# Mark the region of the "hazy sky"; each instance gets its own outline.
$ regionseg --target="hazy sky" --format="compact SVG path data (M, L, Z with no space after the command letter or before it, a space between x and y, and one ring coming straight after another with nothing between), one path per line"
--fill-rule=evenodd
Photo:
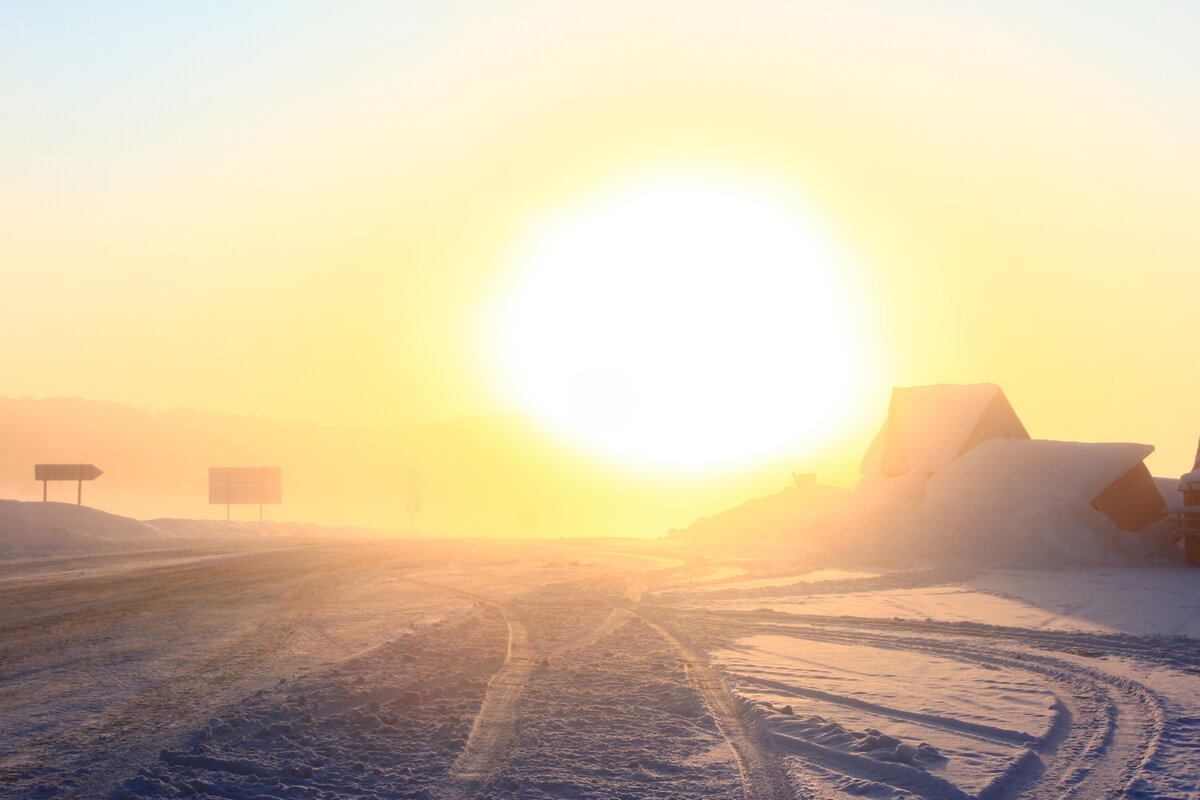
M1034 437L1149 442L1160 448L1150 466L1163 475L1184 471L1200 430L1200 313L1200 51L1200 5L1175 2L658 2L608 0L592 3L8 2L0 5L0 336L0 394L85 396L157 408L185 407L357 425L438 419L511 407L488 372L484 310L503 284L523 229L606 181L681 162L776 181L808 199L831 238L854 256L859 346L871 354L860 406L828 453L854 459L882 416L890 384L993 381L1003 386ZM805 372L820 339L807 339L780 368Z

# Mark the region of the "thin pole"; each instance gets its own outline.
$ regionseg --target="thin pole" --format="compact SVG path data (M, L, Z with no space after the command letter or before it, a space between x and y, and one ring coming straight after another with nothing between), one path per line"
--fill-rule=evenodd
M47 488L48 482L47 480L43 480L43 502L47 502Z
M82 479L77 480L77 505L81 505L81 495Z

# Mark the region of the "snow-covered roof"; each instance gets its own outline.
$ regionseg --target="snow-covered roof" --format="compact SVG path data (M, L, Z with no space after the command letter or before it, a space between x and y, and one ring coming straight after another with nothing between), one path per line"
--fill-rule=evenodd
M1154 477L1154 481L1165 501L1167 506L1172 507L1180 507L1183 505L1182 496L1180 489L1181 483L1178 479L1159 477Z
M928 485L927 494L961 499L988 493L1003 498L1006 504L1016 503L1028 506L1047 501L1074 501L1089 503L1153 452L1153 446L1135 443L1093 443L1024 439L994 439L980 444L937 474Z
M893 391L887 419L864 456L860 470L865 474L899 475L911 472L935 473L981 442L996 438L1028 439L1027 432L999 386L989 383L966 385L944 384L914 387L896 387Z

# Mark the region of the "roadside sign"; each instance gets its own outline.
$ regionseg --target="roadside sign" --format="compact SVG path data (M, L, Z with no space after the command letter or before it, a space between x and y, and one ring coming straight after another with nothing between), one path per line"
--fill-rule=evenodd
M48 490L47 485L49 481L77 481L77 504L81 505L81 487L83 481L91 481L103 474L102 470L91 464L35 464L35 480L43 481L43 502L47 501Z
M262 518L262 504L281 504L281 467L209 467L209 504L227 505L227 519L229 519L229 506L236 504L259 505L260 519Z

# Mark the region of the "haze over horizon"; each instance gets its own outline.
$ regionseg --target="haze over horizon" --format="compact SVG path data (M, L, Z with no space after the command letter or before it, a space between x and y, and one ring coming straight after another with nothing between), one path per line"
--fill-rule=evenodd
M1139 5L1011 2L987 10L934 0L793 4L762 0L743 6L666 2L479 4L208 4L202 15L181 6L13 3L0 10L4 236L0 240L6 287L0 298L4 395L87 398L160 411L177 408L351 428L413 424L514 411L529 415L547 452L561 448L634 481L688 481L765 491L791 468L856 462L883 418L891 385L992 382L1002 386L1034 437L1151 443L1156 474L1179 475L1194 454L1196 385L1177 332L1200 294L1200 236L1191 211L1200 204L1196 53L1188 38L1200 11L1164 2ZM852 483L853 472L835 467L829 483Z

